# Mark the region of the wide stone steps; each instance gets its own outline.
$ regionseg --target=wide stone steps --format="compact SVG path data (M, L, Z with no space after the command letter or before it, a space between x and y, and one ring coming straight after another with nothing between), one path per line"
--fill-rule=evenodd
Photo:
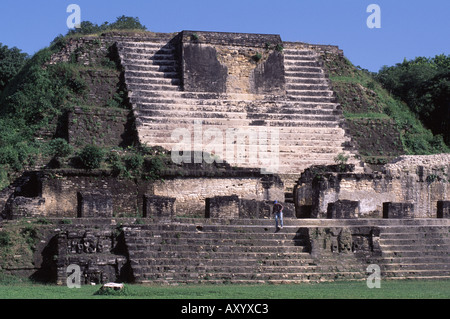
M294 219L286 217L285 226L281 232L274 232L273 219L248 219L230 220L208 219L177 219L170 223L155 223L124 228L133 273L137 282L166 283L187 283L216 282L253 283L257 282L287 283L343 279L350 280L367 278L366 268L369 263L352 253L340 254L333 253L318 260L310 255L306 227L373 226L380 226L380 244L383 256L373 258L372 262L380 265L382 279L429 278L446 278L450 276L449 221L431 219L391 220L383 219L337 220ZM401 234L417 237L410 242L408 238L396 238ZM446 243L436 243L445 239ZM424 241L418 244L417 239Z
M284 64L288 66L308 67L319 67L322 65L319 62L314 60L301 58L295 59L294 59L291 57L287 57L287 59L285 55Z
M160 60L173 59L175 56L175 48L166 48L162 49L154 48L136 47L134 48L122 48L122 55L124 58L131 57L135 57L138 59L143 59L150 58L156 60Z
M203 267L207 266L220 267L229 267L236 266L236 261L239 260L239 266L248 267L255 267L255 265L261 265L269 267L298 267L302 266L317 267L314 259L308 258L306 253L305 257L298 259L269 259L265 255L266 259L256 258L242 258L238 255L238 259L224 258L225 259L215 258L195 258L177 257L176 261L179 265L186 266L199 266ZM139 262L134 261L132 265L145 267L150 266L163 266L172 265L174 262L174 258L161 258L147 258L139 259Z
M174 47L166 41L164 40L159 41L155 39L148 40L146 39L140 39L140 41L132 40L121 38L119 42L118 43L119 46L123 48L135 48L139 47L150 48L159 48L163 47L164 48L169 47L167 48Z
M135 61L121 62L126 71L131 71L136 72L147 73L148 77L159 73L161 77L166 76L172 76L175 74L179 77L179 72L178 67L172 66L167 66L155 65L150 61L141 61L140 60L133 62Z
M294 133L286 132L279 132L279 137L283 142L283 144L305 146L320 146L341 145L338 143L345 140L344 136L340 131L335 134L330 132L323 131L323 137L319 137L316 135L321 133L311 133L304 130L303 134L299 132ZM154 131L156 130L152 130L147 132L145 136L156 140L166 142L171 140L172 131L164 130ZM226 132L222 132L223 138L226 138L227 134Z
M314 73L321 74L324 72L322 67L316 66L307 66L286 60L285 61L285 71L298 72Z
M149 80L153 78L157 78L158 80L171 79L180 81L180 77L179 72L173 71L175 72L163 72L159 70L159 68L152 69L148 67L143 67L136 65L130 65L125 72L125 76L128 78L134 77L139 78L145 78Z
M151 84L135 82L136 83L131 83L127 86L129 91L130 90L134 93L141 91L179 91L182 89L177 85L169 85L155 84Z
M432 227L432 229L444 229L450 226L450 219L425 218L409 219L390 219L376 218L342 219L302 219L290 218L285 220L284 231L295 232L301 227L311 226L318 227L365 226L374 226L381 227L383 234L391 234L397 231L408 229L409 230L413 227L420 227L424 230L428 227ZM182 224L191 223L195 225L201 224L204 230L208 229L216 231L219 229L231 229L237 227L241 227L245 226L246 231L253 229L257 231L266 230L266 226L273 225L273 220L265 219L239 219L235 220L221 219L198 219L180 218L174 220L178 223ZM195 228L198 226L192 226Z
M261 120L261 121L249 119L212 118L190 117L172 119L165 117L156 117L140 116L141 122L142 120L147 127L151 124L166 124L175 123L178 125L191 125L196 120L202 121L202 125L206 126L211 125L211 126L241 128L254 126L292 127L324 127L335 128L339 127L339 123L334 121L326 120L317 120L313 119L295 120L288 121L273 119Z
M183 264L177 265L151 265L141 266L140 269L143 272L155 274L158 276L165 276L171 273L175 273L178 275L181 273L189 273L193 272L204 273L231 273L235 275L239 274L260 273L272 273L270 274L280 273L280 266L272 266L264 265L261 260L253 265L244 266L240 262L237 266L236 262L232 265L220 265L220 266L204 264L196 265ZM283 272L291 274L308 273L314 272L317 270L317 266L305 265L297 265L295 266L282 266Z
M148 245L152 245L152 250L157 245L163 246L168 245L176 245L195 244L208 246L219 245L240 245L244 246L246 245L255 246L255 243L248 239L257 240L258 246L277 247L281 246L285 247L296 246L294 247L305 246L308 244L306 239L267 239L257 238L247 235L247 238L244 237L240 238L225 238L226 237L216 238L217 234L212 238L206 238L203 236L189 234L185 234L186 237L180 237L181 235L177 236L179 233L174 236L169 237L160 235L155 235L147 237L139 237L128 240L128 243L134 245L134 248L138 248L139 245L144 245L140 248L145 249ZM229 234L230 237L234 234Z
M299 106L295 107L290 107L290 105L283 105L253 108L251 106L243 105L235 105L227 106L225 110L224 105L219 105L201 104L197 105L187 104L176 104L154 103L137 103L136 108L142 111L147 110L158 111L162 111L166 110L170 112L180 111L183 112L206 112L248 114L246 113L256 114L283 115L327 115L327 116L331 115L340 116L343 111L332 108L312 107L307 108Z
M326 85L330 85L330 80L324 77L312 77L309 73L307 77L302 77L303 73L293 72L285 72L285 76L286 84L307 84Z
M181 241L193 238L206 241L210 240L223 241L221 240L231 241L248 240L250 236L254 240L258 240L258 243L264 243L268 246L268 243L275 245L290 243L294 244L299 241L306 240L305 236L296 232L276 232L278 233L272 232L266 227L259 228L259 231L256 232L254 228L250 229L234 229L234 231L225 231L219 229L215 231L211 230L207 231L199 230L195 227L189 228L180 228L182 227L171 230L146 229L133 232L127 233L129 239L138 241L143 240L170 240L174 239ZM203 225L200 229L204 229Z
M382 252L382 262L381 269L385 277L392 278L405 278L418 277L423 278L430 277L444 277L450 275L450 239L448 226L421 225L417 220L418 225L413 225L406 227L395 226L383 227L380 237L380 245Z
M314 127L306 126L304 127L281 127L277 128L280 138L283 137L283 139L289 140L293 138L303 138L306 140L313 140L319 138L318 135L322 135L325 141L333 137L345 138L344 134L342 129L334 127ZM148 136L153 136L161 134L167 137L167 133L175 129L180 127L173 124L161 123L143 123L141 129L145 129L148 128L147 132ZM191 122L190 124L182 127L193 131L193 122ZM204 129L208 129L209 127L205 125ZM259 128L267 128L262 126ZM215 127L213 124L211 127ZM249 128L243 128L244 130Z
M320 103L332 103L336 102L336 97L332 96L324 97L326 96L303 96L299 95L291 94L288 93L288 98L293 101L311 102Z
M316 149L324 151L335 151L342 148L342 141L340 145L336 140L328 141L305 140L291 139L289 140L283 139L283 145L278 147L281 152L296 152L301 150L301 148L305 151L312 151ZM172 135L168 132L166 133L162 133L158 136L151 134L146 134L145 137L148 141L159 144L164 144L168 147L175 146L173 145L177 144L178 139L174 138L173 142L174 144L165 142L172 139ZM216 136L216 143L212 143L208 140L203 142L209 146L213 147L218 147L225 148L226 144L226 133L221 136ZM255 145L263 146L268 144L272 140L262 138L255 141ZM250 147L247 145L241 146L245 151L249 151ZM270 152L270 143L268 149Z
M122 65L125 69L125 79L130 96L134 94L141 95L146 95L145 91L163 92L166 91L179 91L181 82L179 74L179 70L178 61L175 55L175 51L173 46L160 42L118 42L118 47Z
M155 102L136 103L136 108L153 110L158 109L162 109L186 111L195 110L209 111L216 112L245 113L294 114L327 114L342 115L342 111L336 107L339 105L331 103L324 104L310 103L296 103L288 101L275 103L271 103L256 105L251 103L247 104L234 101L226 101L216 102L209 100L198 100L198 103L192 103L192 101L182 99L177 103L170 103L170 101L164 100L159 100L155 99Z
M161 43L154 43L146 42L139 45L127 45L126 43L122 43L117 46L122 54L132 53L139 54L159 54L166 55L171 54L172 56L175 52L175 47L173 46Z
M161 85L180 85L180 80L179 78L155 77L139 76L137 78L134 74L130 74L130 72L125 72L125 76L129 82L130 85L142 84Z
M292 70L288 68L289 69L285 69L285 73L286 77L291 78L295 77L296 78L305 78L310 80L314 80L319 83L322 83L327 80L324 73L312 72L306 72L299 70ZM301 81L299 79L298 83L306 83L307 82Z
M339 274L333 272L329 273L291 273L293 274L285 273L242 273L236 274L223 272L221 273L212 273L206 273L202 274L192 273L185 273L169 275L163 274L159 277L147 279L140 282L145 283L147 282L156 284L159 283L166 283L166 281L176 280L176 282L187 283L232 283L249 284L257 282L260 280L266 283L298 283L308 281L319 281L325 277L337 277L335 279L345 276L346 279L352 275L355 279L360 279L364 278L362 273L356 272L350 272Z
M286 58L287 57L291 58L296 57L307 57L316 56L316 53L313 51L305 49L298 49L284 48L283 52Z
M270 158L273 156L280 156L278 160L281 165L291 163L295 163L299 160L303 159L307 159L307 155L298 154L304 152L314 154L317 156L316 160L324 160L333 161L337 153L342 151L342 147L338 146L320 147L297 145L286 145L278 147L278 152L274 155L271 151L271 146L269 145L266 152L261 146L260 148L254 147L254 149L247 146L239 149L244 152L243 157L243 162L246 162L251 159L260 159L266 156ZM179 143L157 143L162 147L168 150L179 150L180 146ZM226 147L225 143L221 143L219 144L208 144L207 150L214 150L216 151L221 150L225 151ZM188 144L188 148L184 150L195 150L193 145ZM264 145L263 142L267 143L267 139L259 142L259 145ZM284 156L288 156L292 154L291 158L283 158ZM233 159L236 160L236 154L234 154ZM158 140L151 140L156 143ZM225 157L227 161L231 159ZM334 153L330 155L329 153Z
M154 119L161 118L165 118L169 117L173 122L180 118L201 119L216 119L221 120L228 119L251 120L258 120L271 121L275 120L280 121L315 121L313 120L322 121L339 121L339 115L327 114L302 114L301 111L296 114L270 113L236 112L219 112L192 110L188 111L184 110L145 109L141 108L139 111L139 115L143 118L149 117Z
M256 111L260 110L266 112L266 111L275 110L291 112L297 112L307 111L312 109L321 110L337 110L338 104L330 102L323 103L287 101L266 102L256 105L255 101L246 101L227 99L220 99L186 98L179 94L183 92L164 92L164 96L160 91L158 94L149 94L150 96L144 98L136 96L136 94L131 94L133 100L136 101L136 105L140 107L154 106L156 105L163 106L167 105L169 108L180 107L189 109L191 107L193 108L201 106L211 108L219 108L218 110L224 111L226 110L232 112L236 109L236 111Z
M286 91L288 95L302 96L309 97L332 97L334 93L333 91L329 90L298 90L288 89Z
M171 44L153 40L143 41L126 40L118 43L119 54L125 71L125 78L133 111L137 119L136 124L140 141L149 145L158 145L170 149L176 144L167 139L172 131L181 127L190 129L195 120L201 120L203 129L213 128L223 130L229 128L252 129L256 127L276 127L281 134L280 139L280 168L288 174L313 164L333 164L335 155L343 151L342 144L347 141L341 128L342 115L321 65L316 53L310 50L285 50L286 96L242 94L226 94L206 92L184 92L181 86L180 62L175 47ZM302 136L299 132L304 132L310 128L307 135ZM163 133L155 136L154 132Z
M126 64L139 64L141 63L146 64L153 63L161 65L170 65L174 66L179 64L178 60L173 52L172 54L169 53L162 53L158 52L152 53L142 54L130 52L121 52L120 54L122 62Z
M293 82L288 81L290 82L286 82L286 89L289 91L323 91L330 91L330 87L329 87L328 83L317 83L313 84L309 83L298 83L301 81L291 81Z
M175 244L177 243L170 244L164 243L158 244L154 244L151 242L146 242L142 244L130 244L129 249L131 246L133 250L129 252L131 258L146 256L147 252L151 252L155 251L160 252L180 250L187 253L208 252L218 252L227 253L225 252L244 253L248 252L251 253L288 253L305 252L308 248L304 246L287 246L283 245L275 246L277 245L264 246L260 245L256 246L251 246L251 241L245 244L236 244L237 246L229 244L206 244L192 240L184 244Z

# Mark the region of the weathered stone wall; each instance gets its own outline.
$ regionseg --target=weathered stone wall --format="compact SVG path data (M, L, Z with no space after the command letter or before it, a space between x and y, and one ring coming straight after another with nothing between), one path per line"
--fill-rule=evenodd
M48 63L49 64L54 64L64 62L78 63L86 66L94 64L101 64L110 53L109 49L113 42L100 37L82 37L78 38L69 38L64 40L64 44L59 52L52 55Z
M206 203L205 218L216 218L235 219L239 218L246 219L264 219L273 218L273 210L274 200L242 199L235 195L229 196L221 196L206 199ZM283 210L283 218L291 218L295 217L295 211L293 205L290 203L286 203L282 202Z
M322 227L300 228L298 232L303 232L307 234L309 238L311 255L318 260L324 259L331 263L336 258L338 258L334 261L342 263L342 260L339 260L339 255L348 255L356 257L372 257L381 255L380 241L380 229L377 227L370 226L366 227Z
M85 227L76 226L74 227L66 226L66 229L61 231L57 236L56 271L56 283L60 285L65 285L68 277L67 268L70 265L76 265L80 267L81 275L81 280L80 284L100 284L120 280L126 266L127 259L125 255L125 251L121 251L119 238L111 227L104 227L104 230L97 230L90 227Z
M86 108L76 107L73 111L68 114L68 139L69 143L76 146L80 146L88 144L94 144L100 146L123 146L130 145L135 138L132 126L132 116L129 110L106 108Z
M180 178L166 179L163 181L156 181L154 185L154 194L159 196L176 197L176 208L178 216L187 216L191 215L204 216L205 212L205 199L211 197L236 195L240 198L248 199L267 200L284 200L284 188L282 184L278 183L266 183L259 177L238 177L208 178Z
M237 34L233 33L182 31L182 70L184 91L200 92L259 94L276 94L285 96L284 59L281 50L276 50L276 45L281 45L281 38L277 35Z
M77 75L83 86L83 103L86 105L107 106L113 99L117 99L116 93L125 90L121 69L119 65L117 50L113 40L110 40L104 37L83 37L81 38L74 38L65 40L65 44L60 51L52 55L48 64L69 63L76 66Z
M112 197L112 204L113 216L142 216L143 198L144 194L151 194L153 190L151 181L143 181L137 182L130 179L120 179L111 175L109 171L94 170L96 171L83 172L79 170L56 170L58 171L49 172L42 177L42 196L45 200L45 204L42 210L44 216L67 217L77 217L78 213L77 209L78 205L77 192L91 192L106 191L110 193Z
M327 210L329 204L341 200L359 201L360 218L374 217L382 218L383 202L414 203L414 218L435 218L437 214L437 201L448 200L450 196L450 154L441 154L428 156L402 156L394 162L384 166L384 171L368 174L329 172L317 170L313 173L309 170L309 178L303 177L299 182L296 189L296 203L300 210L302 206L311 206L311 217L325 218Z
M243 199L268 200L275 200L284 201L284 186L281 180L274 176L265 176L252 172L239 174L225 173L219 176L214 176L196 175L194 170L191 175L182 176L166 174L164 179L155 181L147 180L121 178L114 175L108 170L54 169L45 171L27 172L32 177L34 187L39 191L35 194L27 193L25 187L21 192L17 191L10 195L5 211L4 218L33 217L37 216L60 217L124 217L128 216L145 217L158 217L144 210L150 208L144 204L145 197L158 196L173 198L173 212L164 217L189 216L205 216L205 199L210 197L235 195ZM96 204L96 195L100 201Z

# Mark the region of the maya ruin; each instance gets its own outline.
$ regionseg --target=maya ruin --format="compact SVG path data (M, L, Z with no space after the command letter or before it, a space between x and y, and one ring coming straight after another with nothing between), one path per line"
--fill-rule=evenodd
M450 278L450 154L422 155L404 155L396 149L398 134L390 129L390 122L377 119L363 122L345 120L341 105L342 88L333 84L328 77L333 68L346 59L338 46L283 41L279 35L192 31L175 33L129 32L108 32L98 36L75 37L68 40L45 63L48 68L66 63L77 64L86 86L83 104L61 114L56 125L41 133L41 138L57 135L76 148L91 144L117 148L108 157L112 167L87 169L66 165L57 157L43 167L27 170L0 192L0 224L29 220L35 229L33 250L10 261L1 271L61 285L66 284L68 265L80 265L83 284L115 282L153 283L288 283L345 279L358 280L367 278L369 265L379 265L382 278L393 279L417 278L432 279ZM127 167L141 168L141 173L124 175L118 159L136 145L146 150L146 157L124 156ZM276 232L272 209L275 199L284 206L284 228ZM367 151L377 146L367 143L383 140L389 140L384 149L387 161L378 161ZM126 104L126 108L103 107L114 99ZM354 87L370 98L370 91ZM374 136L363 133L373 128Z

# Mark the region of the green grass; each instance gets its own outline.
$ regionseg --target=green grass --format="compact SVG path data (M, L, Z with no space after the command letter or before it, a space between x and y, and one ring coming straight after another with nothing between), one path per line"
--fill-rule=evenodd
M375 113L371 112L365 113L355 113L343 112L345 118L348 119L358 119L362 118L367 119L389 119L391 118L387 115L382 113Z
M0 299L127 299L446 299L450 298L450 280L434 281L402 280L394 281L381 281L381 288L368 289L365 281L346 282L342 281L311 284L269 285L197 285L161 286L127 285L127 296L93 295L101 286L83 286L79 289L75 288L71 289L65 286L41 285L26 283L15 283L7 285L0 285Z

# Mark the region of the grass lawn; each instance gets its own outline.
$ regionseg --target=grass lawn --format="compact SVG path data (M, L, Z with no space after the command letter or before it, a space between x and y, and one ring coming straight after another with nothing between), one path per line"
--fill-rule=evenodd
M323 299L450 299L450 280L432 281L405 280L381 281L381 288L368 289L365 281L346 282L342 281L311 284L273 285L200 285L163 286L127 285L126 296L109 296L93 295L101 286L83 286L79 289L75 288L71 289L65 286L43 285L28 283L23 283L0 285L0 299L138 299Z

